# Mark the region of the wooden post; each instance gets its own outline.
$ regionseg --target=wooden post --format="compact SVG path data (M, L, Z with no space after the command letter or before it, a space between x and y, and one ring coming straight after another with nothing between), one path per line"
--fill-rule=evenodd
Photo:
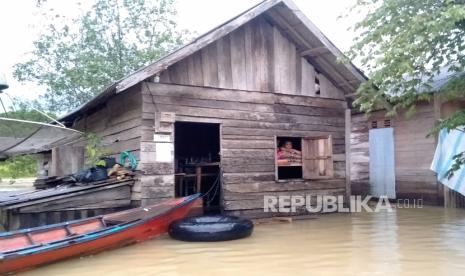
M346 108L345 113L345 145L346 167L346 203L349 203L349 201L351 193L351 170L350 166L351 158L350 137L351 131L351 110Z
M196 192L199 193L201 192L201 188L202 174L202 168L201 166L197 166L196 169Z
M445 207L452 207L452 202L454 197L450 197L450 190L449 188L438 181L436 181L437 187L437 194L438 204L441 204ZM438 94L434 94L433 99L434 124L436 126L441 118L442 118L442 102ZM438 137L439 136L435 135L435 144L437 145L438 141Z

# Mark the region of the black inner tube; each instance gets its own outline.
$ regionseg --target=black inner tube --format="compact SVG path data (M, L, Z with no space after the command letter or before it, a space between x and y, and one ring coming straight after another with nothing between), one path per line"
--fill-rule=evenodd
M170 236L175 239L185 241L201 241L205 242L212 241L222 241L233 240L247 237L251 235L253 230L253 224L251 220L232 216L201 216L199 217L191 217L174 222L170 225L169 232Z

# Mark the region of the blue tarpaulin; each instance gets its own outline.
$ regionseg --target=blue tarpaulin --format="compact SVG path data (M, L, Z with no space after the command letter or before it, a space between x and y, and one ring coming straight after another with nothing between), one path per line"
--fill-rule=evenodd
M465 151L465 132L460 130L453 130L449 132L444 129L439 132L438 143L431 167L432 170L437 173L438 181L453 190L465 195L465 167L460 168L450 179L446 176L447 171L450 169L454 162L453 156Z

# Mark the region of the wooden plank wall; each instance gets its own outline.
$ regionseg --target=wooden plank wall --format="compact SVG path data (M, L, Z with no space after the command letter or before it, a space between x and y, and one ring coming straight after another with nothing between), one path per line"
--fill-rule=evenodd
M435 174L429 169L433 158L436 145L435 136L427 137L428 134L434 126L435 122L433 108L433 104L418 104L417 111L412 117L407 117L402 114L394 118L389 118L394 129L395 164L396 182L396 194L397 198L423 199L425 203L435 205L439 203L438 198L438 187ZM372 121L384 122L384 111L374 112L368 120L363 113L353 116L352 122L351 145L351 154L352 170L351 174L352 188L354 194L365 194L369 193L368 165L369 163L368 140L368 132Z
M350 177L351 183L351 191L353 195L368 195L370 190L369 183L369 137L368 133L369 129L367 120L364 114L356 114L351 116L351 126L350 143L351 155L350 153L351 171Z
M139 158L140 152L141 122L142 111L141 108L141 101L140 88L135 87L128 91L117 95L110 99L96 111L92 113L88 113L73 124L73 128L85 132L95 133L103 138L103 143L110 155L118 156L123 151L133 151Z
M103 144L108 151L108 155L119 160L119 156L122 151L132 151L140 162L140 142L142 130L142 103L140 87L136 86L127 91L119 94L111 98L96 110L92 112L87 113L73 124L72 128L85 132L95 133L103 138ZM140 201L140 181L136 181L132 188L133 190L133 200ZM66 159L59 156L55 156L54 161L61 162L67 162ZM84 143L80 142L73 146L84 146Z
M51 176L62 176L74 173L81 169L84 165L85 160L85 153L83 145L66 145L59 147L53 148L51 154L51 162L49 174Z
M345 195L345 189L345 101L292 95L200 87L162 84L158 83L147 83L143 87L143 124L147 126L143 131L142 141L153 139L155 120L157 112L174 113L176 121L215 123L221 123L221 160L224 184L223 190L225 211L232 214L250 216L271 216L263 213L263 195L322 194ZM304 137L329 135L333 137L334 178L328 180L275 182L275 136L289 136ZM173 192L167 188L174 186L173 179L167 173L173 173L173 166L161 170L152 170L147 176L147 184L159 190L160 194ZM159 164L152 162L152 167L163 167L163 163Z
M160 78L161 83L201 86L243 90L273 92L289 94L315 96L330 98L344 99L343 92L337 88L324 76L316 71L309 61L301 56L300 52L296 45L289 39L276 27L271 24L265 17L261 16L244 25L230 34L216 41L169 67L161 73ZM321 89L321 95L315 95L315 75L319 78Z
M417 106L417 111L413 117L407 118L404 116L399 116L393 120L394 124L396 175L396 190L398 198L423 198L424 203L438 205L438 188L435 174L430 168L436 146L436 142L434 136L426 137L435 125L433 106L432 104L422 104Z

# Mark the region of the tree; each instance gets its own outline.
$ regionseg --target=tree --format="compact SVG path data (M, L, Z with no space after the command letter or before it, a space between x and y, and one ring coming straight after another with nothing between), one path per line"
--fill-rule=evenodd
M359 34L353 46L348 53L349 58L358 59L368 71L370 79L359 87L354 104L364 111L369 113L380 107L386 108L387 115L397 115L400 111L404 111L408 114L415 112L415 106L420 101L430 101L433 97L431 85L434 77L438 75L440 71L445 69L458 74L439 92L440 97L451 100L465 97L465 79L463 74L465 67L465 0L358 0L352 11L366 13L365 17L360 21L356 23L354 28ZM436 130L444 128L450 131L465 126L465 110L459 110L450 117L440 122ZM449 176L465 162L465 154L460 154L455 157L456 163L449 172Z
M28 60L15 65L14 76L20 81L30 81L46 87L46 92L40 99L40 103L49 111L56 113L70 110L84 103L103 90L107 86L148 63L155 60L182 44L189 35L186 31L176 31L176 24L173 19L176 13L173 7L173 0L95 0L93 6L80 17L71 20L59 14L55 14L53 10L45 9L46 1L38 1L38 9L44 9L43 16L49 24L44 27L43 33L38 40L34 42L34 48Z

